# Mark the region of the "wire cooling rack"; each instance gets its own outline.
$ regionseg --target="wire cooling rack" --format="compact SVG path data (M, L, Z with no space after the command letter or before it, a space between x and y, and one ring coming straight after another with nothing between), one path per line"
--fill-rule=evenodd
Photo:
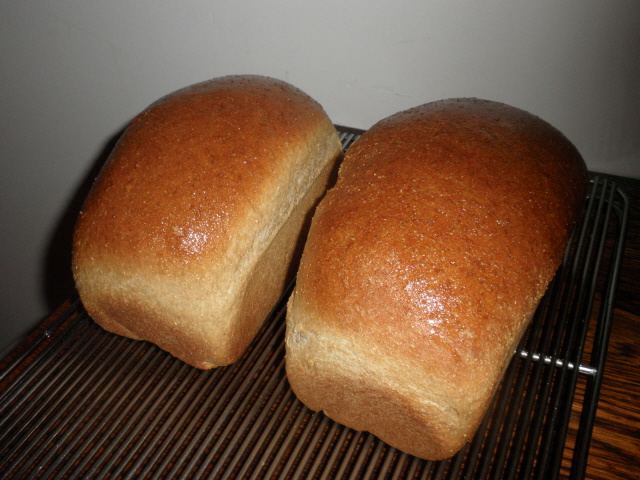
M583 477L600 390L628 214L628 202L623 192L606 178L592 177L585 216L576 228L562 264L514 358L475 438L459 454L445 461L424 461L395 450L368 433L353 431L300 404L288 385L284 367L284 315L290 286L243 357L233 365L208 371L193 369L149 343L134 341L105 332L91 320L78 299L0 362L0 478L198 479L203 478L299 478L410 479L532 478ZM345 151L359 136L359 131L339 127Z

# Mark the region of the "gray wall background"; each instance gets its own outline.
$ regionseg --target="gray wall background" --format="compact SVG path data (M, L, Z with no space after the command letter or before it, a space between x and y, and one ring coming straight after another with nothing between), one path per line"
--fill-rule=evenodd
M592 170L640 178L640 1L604 0L514 2L510 0L326 0L319 2L260 0L94 0L4 0L0 7L0 352L36 324L72 291L69 264L71 229L86 190L122 128L137 113L161 96L192 83L227 74L250 73L268 75L289 81L320 101L335 123L365 129L386 115L430 101L455 96L473 96L502 101L533 112L555 125L576 144Z

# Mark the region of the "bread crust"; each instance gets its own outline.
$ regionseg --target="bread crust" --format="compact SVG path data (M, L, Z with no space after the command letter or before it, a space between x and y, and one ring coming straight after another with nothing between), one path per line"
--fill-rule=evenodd
M449 99L416 107L384 119L369 130L349 149L340 169L338 181L317 208L301 262L296 287L287 307L287 372L293 390L305 404L356 430L367 430L401 450L426 459L441 459L453 455L472 437L541 298L558 267L573 226L582 208L588 183L586 167L578 151L559 131L530 113L499 103L476 99Z
M90 191L76 224L73 248L73 272L81 299L94 320L108 330L129 337L151 341L189 364L205 369L234 362L241 355L281 293L295 266L295 252L311 211L327 187L329 173L342 152L337 132L319 103L286 82L260 76L240 75L218 78L184 88L158 100L130 122Z

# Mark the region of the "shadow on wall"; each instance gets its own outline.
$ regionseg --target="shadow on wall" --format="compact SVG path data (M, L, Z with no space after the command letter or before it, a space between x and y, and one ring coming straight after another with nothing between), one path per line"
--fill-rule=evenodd
M72 240L75 223L87 195L97 176L124 130L124 128L108 140L85 177L76 190L61 215L51 236L44 254L43 264L42 293L49 311L54 311L66 300L76 295L76 291L71 268Z

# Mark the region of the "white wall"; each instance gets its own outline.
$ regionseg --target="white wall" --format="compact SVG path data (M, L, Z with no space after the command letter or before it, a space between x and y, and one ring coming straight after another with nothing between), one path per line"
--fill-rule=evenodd
M0 3L0 350L46 314L70 291L68 268L71 226L89 182L115 137L130 118L160 96L196 81L233 73L256 73L285 79L318 99L336 123L365 129L388 114L432 100L456 96L475 96L506 102L535 113L558 127L578 146L592 170L640 177L640 3L634 0L526 1L504 0L431 1L423 0L226 1L204 0L62 0L54 1L6 0Z

